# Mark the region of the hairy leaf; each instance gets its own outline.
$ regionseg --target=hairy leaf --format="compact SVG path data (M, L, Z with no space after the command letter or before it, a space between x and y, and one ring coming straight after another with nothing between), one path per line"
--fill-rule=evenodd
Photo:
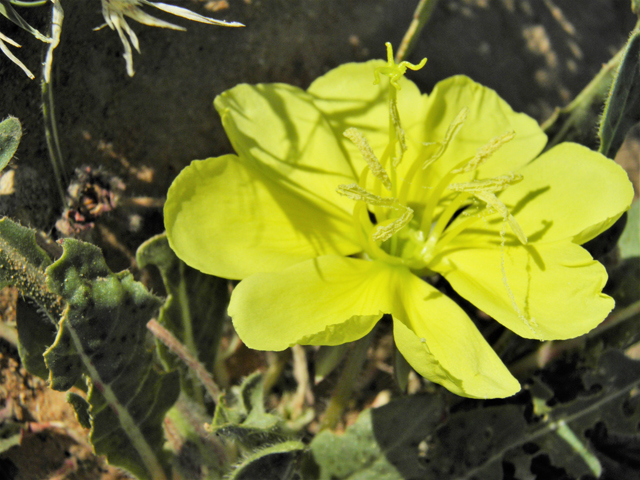
M305 451L305 445L298 441L293 440L274 445L258 450L243 460L228 477L229 480L293 480L300 477L298 472L297 472L300 460Z
M218 348L224 324L229 297L228 284L226 280L204 274L188 266L177 257L170 248L165 233L150 239L140 246L136 255L138 264L141 268L150 264L154 265L160 270L167 292L167 298L160 310L158 321L179 339L209 372L213 372ZM182 390L194 400L201 404L205 404L205 396L203 387L191 370L173 354L161 342L157 341L158 352L167 369L178 368L181 374Z
M0 123L0 171L5 168L15 153L18 147L22 134L22 130L20 122L17 118L11 116Z
M383 407L364 411L355 423L341 436L324 430L310 444L311 453L319 469L319 480L414 480L431 479L464 480L501 480L505 478L531 480L543 478L547 480L599 478L622 480L637 478L637 470L640 465L640 394L640 362L628 359L619 350L609 350L601 356L596 369L577 368L575 363L547 368L530 388L509 401L487 402L468 400L460 403L456 411L447 415L442 398L438 396L412 396L393 401ZM531 394L533 402L527 401Z
M377 409L365 410L354 424L349 427L344 434L338 435L329 431L323 431L314 438L310 445L313 457L320 469L320 480L388 480L438 478L446 477L428 477L424 475L424 467L421 463L420 450L422 441L429 436L444 413L444 404L441 396L435 395L414 395L397 400Z
M264 407L263 376L257 373L247 377L236 393L228 399L222 397L216 408L215 414L210 427L211 433L236 442L251 451L263 446L281 442L287 440L287 436L280 427L280 420L277 416L267 413Z
M628 132L640 119L640 31L633 33L627 44L623 59L610 91L600 125L599 132L601 143L599 152L613 159L621 146Z
M18 349L23 364L31 374L46 378L48 374L42 355L54 339L57 331L57 323L62 313L63 300L50 291L46 282L45 270L51 263L50 258L37 244L34 230L21 226L5 217L0 220L0 287L10 285L16 287L24 297L34 302L36 307L20 302L17 315Z
M0 286L11 285L17 287L23 296L30 298L48 314L53 322L57 322L62 310L62 303L59 297L48 288L46 281L45 270L51 263L51 259L37 244L34 230L23 227L4 216L0 221Z
M91 426L91 441L97 453L106 455L110 463L126 468L139 478L152 480L169 478L163 438L162 422L166 412L176 400L179 392L177 372L163 373L155 369L152 356L145 343L147 321L159 306L159 300L151 294L127 272L115 274L109 270L98 247L72 239L63 241L64 254L46 270L49 288L68 303L60 323L55 343L45 352L45 361L49 370L51 387L58 390L66 390L86 377L89 387L87 399Z
M16 319L18 338L18 350L22 364L30 373L44 379L48 378L49 372L44 360L43 354L47 349L55 340L57 332L56 326L42 313L42 309L36 305L20 297L17 302L16 315Z
M541 415L529 423L525 416L525 406L517 405L493 406L455 413L429 437L424 474L425 478L446 478L451 480L502 479L505 465L510 465L518 474L517 478L535 478L530 474L540 469L566 472L562 478L580 478L586 475L598 477L607 461L615 462L602 446L603 429L609 435L637 437L640 408L636 389L640 384L640 363L626 358L620 351L610 350L601 357L597 370L584 373L581 379L574 374L573 381L581 380L582 386L566 380L558 382L554 387L567 389L564 395L576 396L577 390L581 390L581 394L566 402L559 402L557 391L553 396L553 389L540 384L533 391L537 394L546 393L545 397L535 402L537 412ZM548 479L561 478L549 475Z

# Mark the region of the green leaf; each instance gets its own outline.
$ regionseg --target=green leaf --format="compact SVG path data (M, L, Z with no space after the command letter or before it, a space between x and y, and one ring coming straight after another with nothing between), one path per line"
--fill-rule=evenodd
M18 288L21 294L36 303L36 308L23 302L19 302L17 319L18 341L18 350L23 364L30 373L45 378L49 375L42 356L54 339L57 331L57 323L62 313L63 300L50 291L46 282L45 268L51 264L51 259L37 244L34 230L21 226L5 217L0 220L0 287L10 285Z
M283 431L280 418L265 411L264 404L264 379L261 374L256 373L246 378L238 390L228 399L221 397L216 409L210 428L211 433L231 440L238 443L250 451L258 449L265 445L280 443L287 440L287 434Z
M242 461L227 478L230 480L293 480L300 477L298 471L299 463L305 451L305 445L301 442L293 440L266 447L253 453Z
M66 399L69 404L75 409L76 417L81 426L87 429L91 429L91 419L89 411L90 406L86 400L81 396L75 393L71 392L67 392Z
M97 453L106 455L110 463L125 468L141 479L164 480L170 477L164 445L162 423L166 412L176 400L179 393L177 372L161 373L154 367L153 358L146 345L146 323L161 303L127 272L115 274L109 270L98 247L72 239L64 239L62 257L47 269L48 285L52 291L64 298L67 304L55 342L45 353L45 361L50 371L50 385L57 390L66 390L86 377L89 387L87 399L92 429L90 439Z
M51 41L50 38L42 34L37 30L32 27L18 14L12 6L10 0L0 0L0 13L8 19L23 29L30 33L39 40L43 42L48 43Z
M0 426L0 454L1 454L15 446L21 445L22 433L22 429L20 424L16 422L8 421L4 421Z
M176 453L173 463L174 471L184 479L213 480L221 480L228 469L230 461L230 453L236 449L227 449L219 438L206 432L205 425L210 419L202 407L189 399L186 395L182 395L175 404L167 413L165 424L166 430L172 432L170 437L172 450ZM206 476L202 476L206 471Z
M636 200L632 205L630 209L627 213L628 216L626 225L618 244L621 258L626 259L634 257L640 257L640 201Z
M349 345L345 343L340 345L328 345L320 346L316 353L314 358L315 374L315 383L317 384L330 374L344 359L349 350Z
M160 310L158 322L171 332L209 372L213 372L218 348L226 318L226 310L229 298L228 284L226 280L204 274L188 266L177 257L170 248L165 233L150 239L141 245L136 254L138 265L142 268L148 265L154 265L159 269L167 291L167 298ZM205 405L205 395L203 387L193 372L161 343L156 342L159 355L167 369L178 368L181 374L182 390L195 401Z
M22 134L22 130L20 122L17 118L11 116L0 123L0 171L5 168L15 153L18 147Z
M45 363L43 355L47 349L55 340L57 333L57 327L43 315L42 310L35 305L22 299L18 299L16 320L18 337L18 351L23 365L31 374L47 380L49 375L49 371Z
M425 461L424 478L430 478L499 480L503 478L503 466L505 462L514 466L519 478L533 478L531 466L544 456L553 468L564 469L569 478L581 478L586 475L599 477L603 464L624 463L623 459L610 458L610 446L606 436L618 438L637 436L640 417L639 399L635 392L640 383L640 362L628 359L619 351L611 350L602 355L597 369L584 374L579 384L580 376L572 370L572 377L556 380L555 389L565 389L560 397L552 395L552 390L539 383L532 389L534 394L543 393L543 398L535 403L539 416L528 423L524 405L508 405L490 406L455 413L430 436ZM574 398L563 403L559 399L570 393Z
M636 31L628 41L622 62L612 86L605 107L599 130L599 136L601 142L599 152L613 159L621 146L628 132L640 119L640 31Z
M410 480L433 479L462 480L503 480L507 468L513 472L509 477L522 480L599 477L604 470L620 473L615 478L637 478L637 440L640 435L640 362L629 359L617 350L609 350L602 355L596 368L589 370L582 364L564 362L552 364L521 394L506 401L458 401L454 412L446 412L443 397L416 395L395 400L380 408L364 411L342 436L326 431L319 433L310 444L311 453L319 469L319 480ZM551 475L552 471L563 472L559 476ZM528 403L529 394L534 400Z
M46 283L45 269L51 264L51 260L48 256L37 244L34 230L23 227L3 216L0 220L0 286L11 285L17 287L23 296L30 298L45 311L53 323L57 323L62 310L62 303L59 297L50 291Z
M310 446L313 457L320 469L320 480L388 480L438 478L449 478L424 476L424 469L419 454L419 445L434 429L444 412L444 403L442 397L435 395L414 395L397 400L377 409L366 410L360 414L358 420L341 435L326 430L318 434L312 441Z

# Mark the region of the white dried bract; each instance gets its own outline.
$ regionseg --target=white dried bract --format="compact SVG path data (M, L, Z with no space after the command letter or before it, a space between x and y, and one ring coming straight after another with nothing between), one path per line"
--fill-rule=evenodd
M145 0L102 0L102 11L106 24L112 29L117 31L125 50L124 57L128 75L133 77L134 73L131 44L140 53L138 38L125 19L126 16L144 25L183 31L185 28L156 18L142 11L139 6L148 5L171 14L194 21L207 24L231 27L238 27L245 26L240 23L217 20L197 14L185 8L158 2L152 2Z

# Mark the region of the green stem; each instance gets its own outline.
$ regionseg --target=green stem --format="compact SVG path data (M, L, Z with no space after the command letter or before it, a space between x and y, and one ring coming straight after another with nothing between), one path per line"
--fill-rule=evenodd
M268 366L264 376L263 389L265 393L270 392L273 387L277 382L281 375L291 356L290 349L278 352L268 352Z
M549 135L550 139L545 148L547 150L568 139L573 131L584 132L592 132L594 124L591 120L593 116L592 111L595 104L600 108L607 95L614 76L620 64L624 51L624 47L607 63L603 67L591 81L574 99L570 104L563 108L557 109L552 116L541 125L542 129Z
M48 47L43 67L42 98L42 106L44 121L46 141L59 195L63 206L66 200L65 191L68 184L68 177L64 168L58 134L55 114L51 74L51 70L53 57L53 51L59 43L63 18L64 16L59 0L55 0L53 4L51 27L51 36L52 40Z
M338 382L326 409L321 424L321 430L328 429L333 429L341 418L344 411L351 396L355 381L360 373L367 356L368 349L374 337L375 327L371 332L356 342L349 353L345 366L340 375Z
M414 47L420 33L429 20L439 0L420 0L414 14L413 19L396 53L396 63L400 63L405 58L406 58Z
M180 308L181 312L182 324L184 334L183 338L186 349L197 359L198 355L198 348L194 336L192 324L194 320L192 317L189 299L189 295L185 279L185 272L186 264L179 262L180 278L177 291ZM202 392L197 386L194 390L194 394L199 404L204 405L205 400ZM192 370L189 372L193 375L195 372Z

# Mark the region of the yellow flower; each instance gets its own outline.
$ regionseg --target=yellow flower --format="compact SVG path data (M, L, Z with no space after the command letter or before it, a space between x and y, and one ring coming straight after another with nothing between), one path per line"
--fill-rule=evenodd
M124 57L128 75L133 77L134 73L131 43L140 54L138 38L126 21L125 16L129 17L145 25L183 31L186 28L156 18L144 12L138 6L143 5L151 6L168 13L201 23L231 27L245 26L237 22L228 22L214 19L197 14L185 8L158 2L151 2L147 0L102 0L102 12L106 23L112 30L116 30L125 49Z
M172 248L186 263L206 273L242 281L232 294L229 312L240 338L252 349L281 350L295 344L336 345L366 336L383 314L392 314L396 347L418 373L460 395L482 398L510 396L521 388L461 308L424 279L440 273L459 294L520 336L542 340L571 338L586 333L600 323L615 305L611 298L601 293L608 274L580 245L607 229L629 207L634 191L623 169L603 156L577 144L562 144L539 156L546 142L546 136L532 118L514 112L495 92L461 75L444 80L427 97L403 76L408 64L395 65L389 50L389 60L339 66L315 81L306 92L285 84L239 85L216 98L215 104L236 153L192 163L173 181L165 207L165 223Z

